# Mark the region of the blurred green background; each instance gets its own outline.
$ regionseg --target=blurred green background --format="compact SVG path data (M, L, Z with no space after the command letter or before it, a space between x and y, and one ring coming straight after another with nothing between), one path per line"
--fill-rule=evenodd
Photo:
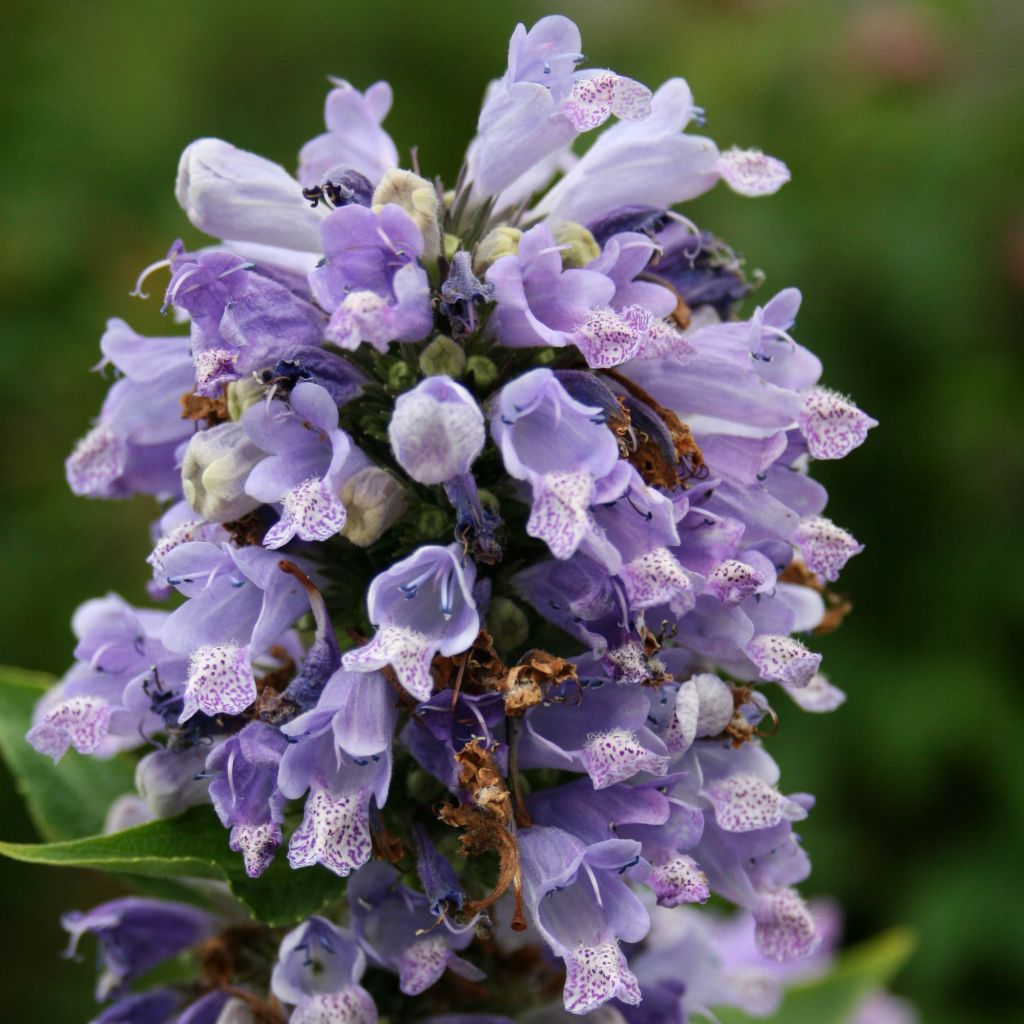
M816 467L832 494L831 515L868 545L841 580L857 609L844 628L821 643L830 677L850 694L840 712L820 719L781 705L782 727L771 744L789 789L815 791L820 803L802 832L816 865L807 892L834 893L845 904L851 940L902 922L916 930L920 949L895 986L916 1002L929 1022L1018 1020L1024 996L1022 699L1017 693L1024 606L1022 560L1024 233L1024 5L1018 0L816 0L633 0L627 3L276 3L247 0L70 3L6 0L0 70L0 333L2 340L0 559L3 565L0 660L59 673L70 660L69 614L80 601L111 589L142 602L151 502L100 504L74 499L64 487L62 459L98 409L106 384L90 373L105 317L120 314L142 331L161 331L156 305L127 297L137 272L187 229L171 193L178 153L194 136L216 135L292 166L300 143L320 131L326 74L344 76L361 88L386 76L397 97L387 124L404 155L417 144L422 168L453 178L487 79L500 73L512 25L559 9L581 23L588 60L654 84L683 74L707 112L707 132L722 145L759 146L789 162L794 180L775 198L750 202L721 189L686 209L768 274L765 293L796 283L806 294L797 336L823 357L828 381L882 421L867 445L841 464ZM60 960L59 913L113 891L96 877L1 864L0 917L8 928L0 1016L4 1022L87 1020L93 971ZM2 834L9 839L32 837L9 778L2 778Z

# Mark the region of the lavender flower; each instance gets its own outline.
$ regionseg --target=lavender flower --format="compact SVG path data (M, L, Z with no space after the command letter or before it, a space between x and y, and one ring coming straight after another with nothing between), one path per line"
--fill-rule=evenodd
M476 571L454 544L448 547L426 546L373 579L368 592L368 610L378 630L372 640L363 647L345 654L342 662L349 671L368 672L390 665L400 684L418 700L427 700L433 688L429 664L436 653L450 656L466 650L479 630L479 617L472 591Z
M490 85L462 170L453 184L404 166L382 123L392 103L391 87L331 80L323 132L302 146L297 174L215 139L198 139L181 156L176 192L187 218L217 244L191 253L179 242L141 275L171 271L163 303L188 323L187 336L146 339L112 319L100 347L118 374L95 425L66 463L71 489L94 498L149 494L164 502L152 531L152 598L183 597L169 612L134 608L112 594L75 613L75 665L39 702L27 740L42 754L108 757L148 743L134 782L107 813L108 830L154 820L172 838L181 811L218 818L241 864L226 875L253 908L273 877L304 867L346 878L346 910L330 900L285 935L232 913L226 926L188 906L128 898L65 919L74 941L91 930L103 945L102 1022L245 1024L286 1013L293 1024L375 1024L379 1013L447 1024L538 1024L606 1013L627 1024L678 1024L728 1005L761 1016L778 1007L784 980L827 963L829 922L798 893L811 868L797 831L814 797L784 792L770 749L777 686L798 709L826 713L845 699L822 672L812 633L837 625L845 606L829 589L863 545L825 515L827 493L811 476L815 460L845 458L876 422L822 381L822 362L795 337L801 293L783 288L741 320L735 307L753 289L731 249L673 207L723 182L743 196L770 195L790 178L780 160L685 132L704 117L679 77L656 89L584 62L579 30L557 15L513 31L504 76ZM201 979L127 993L148 969L200 943ZM440 982L449 971L473 986L503 985L499 1014L460 1012L462 988ZM743 911L727 921L701 905L714 897ZM565 965L561 999L547 997L559 960ZM613 121L579 157L572 142ZM273 917L294 925L298 913L280 898ZM492 978L474 964L481 935Z

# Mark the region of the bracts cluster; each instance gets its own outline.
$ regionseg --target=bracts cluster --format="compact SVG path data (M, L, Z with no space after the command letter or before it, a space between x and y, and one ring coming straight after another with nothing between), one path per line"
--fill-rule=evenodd
M822 922L796 890L810 870L796 830L814 799L784 792L764 742L790 707L826 713L844 701L804 639L837 626L848 605L830 588L860 543L824 515L826 492L808 473L815 459L840 459L862 443L875 421L821 381L821 362L792 336L801 294L788 288L737 316L752 288L730 248L674 209L722 181L742 197L772 194L790 178L781 161L686 131L704 120L682 78L651 90L609 70L583 68L579 32L567 18L549 17L512 34L506 73L488 87L476 134L453 186L406 168L381 123L392 103L389 86L335 83L326 100L326 131L302 146L297 174L217 139L199 139L182 154L175 193L190 222L216 242L191 252L179 242L138 283L169 273L163 304L188 333L152 339L112 319L100 346L116 377L96 423L66 462L71 489L91 498L152 494L164 505L153 532L151 595L170 609L135 608L113 594L85 603L74 617L75 665L40 705L28 741L53 758L138 751L137 791L111 808L111 829L211 804L247 873L257 879L274 859L347 878L346 897L286 933L162 901L126 898L66 919L74 938L94 932L103 947L99 1021L224 1022L545 1021L602 1010L601 1020L677 1022L721 1004L772 1013L788 962L821 956ZM133 979L189 948L202 968L191 982L138 990ZM743 911L730 922L700 905L713 896ZM582 157L573 154L576 137L604 127Z

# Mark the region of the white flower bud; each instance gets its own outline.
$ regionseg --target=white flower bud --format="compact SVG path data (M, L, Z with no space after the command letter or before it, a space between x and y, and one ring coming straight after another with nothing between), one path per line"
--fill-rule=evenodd
M237 519L258 507L262 503L245 493L244 486L249 473L267 454L253 444L239 424L231 422L221 424L192 436L185 453L182 470L182 487L184 496L193 510L209 522L225 522Z
M386 172L374 192L372 201L374 209L389 203L396 204L406 211L422 233L424 244L423 258L428 260L436 258L440 251L439 202L436 189L430 182L410 171L393 168Z
M518 254L519 244L522 234L522 230L512 227L503 225L495 228L485 236L477 246L474 252L473 267L474 273L482 277L488 268L502 256Z
M389 438L397 460L411 478L422 484L439 484L466 473L482 449L485 441L484 419L480 408L467 390L446 376L429 377L397 399L389 427Z
M340 496L347 513L346 522L340 534L359 547L366 547L378 540L383 534L404 512L406 505L405 488L393 475L375 466L370 466L361 470L345 481Z

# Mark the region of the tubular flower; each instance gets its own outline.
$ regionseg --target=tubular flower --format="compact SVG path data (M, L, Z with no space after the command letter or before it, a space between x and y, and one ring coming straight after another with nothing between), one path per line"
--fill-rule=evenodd
M578 27L556 15L513 31L504 72L489 86L460 177L450 184L404 166L382 123L392 104L391 87L331 80L323 132L302 146L296 173L216 139L197 140L182 155L175 192L188 219L215 242L192 253L179 243L143 274L170 271L163 303L189 324L179 337L145 339L111 319L100 348L117 376L94 426L66 462L71 489L89 497L155 496L163 503L152 530L150 594L169 609L139 609L110 594L78 609L73 667L39 702L27 739L41 754L136 758L136 793L118 796L107 824L188 837L188 862L209 864L267 924L149 900L121 899L64 921L74 940L91 931L102 945L101 1020L221 1024L288 1018L294 1024L427 1020L440 1024L508 1024L606 1012L629 1024L679 1024L724 1005L763 1015L778 1005L784 973L825 961L829 929L798 892L811 867L796 830L815 801L783 790L771 755L775 687L798 709L826 713L845 700L824 674L812 634L835 626L847 604L829 589L863 545L824 514L828 495L810 474L816 460L846 457L877 423L822 380L822 362L795 337L801 294L790 287L740 313L751 286L729 246L673 208L723 182L742 196L769 195L790 179L782 161L687 132L703 115L680 77L654 90L613 70L584 67ZM141 992L125 990L154 966L191 949L202 976ZM728 921L701 905L713 897L738 909ZM579 157L571 151L577 136L603 129Z

